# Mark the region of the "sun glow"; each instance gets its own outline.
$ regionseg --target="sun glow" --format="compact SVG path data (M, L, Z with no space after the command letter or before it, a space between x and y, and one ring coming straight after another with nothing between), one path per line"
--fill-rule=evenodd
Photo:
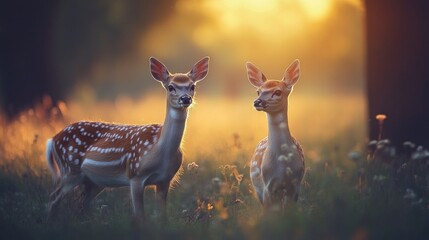
M165 116L165 98L163 94L154 93L135 100L125 96L120 96L112 103L91 98L92 94L88 89L78 93L80 97L61 104L57 107L52 108L52 104L38 104L32 109L22 112L17 120L7 123L0 113L0 152L5 159L26 158L32 159L32 163L45 163L44 153L45 141L64 128L67 124L81 120L100 121L127 124L137 124L162 123ZM227 163L243 150L245 153L252 154L257 143L267 135L266 115L253 109L253 96L233 100L217 97L207 97L198 95L198 105L193 107L190 112L184 140L185 153L187 162L197 161L202 156L213 156L215 160ZM320 142L328 142L341 136L346 136L351 146L362 141L365 136L364 126L365 104L362 96L332 96L321 98L294 94L290 102L290 125L294 135L306 148L310 152L319 151ZM34 149L34 156L25 156L29 149ZM308 116L308 109L312 109L313 113L317 118ZM239 144L239 148L235 148L233 144ZM249 156L242 160L247 161Z
M330 10L332 6L332 0L300 0L300 3L306 13L310 19L314 20L318 20L322 19L328 15Z

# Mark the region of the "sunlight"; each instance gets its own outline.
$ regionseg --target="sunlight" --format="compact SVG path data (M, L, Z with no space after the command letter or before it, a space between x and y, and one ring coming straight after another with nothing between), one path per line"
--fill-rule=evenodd
M300 0L300 2L305 11L309 17L310 18L314 20L319 20L326 16L329 12L332 5L332 0Z
M56 111L52 111L42 104L38 104L32 109L22 112L17 120L7 123L3 121L0 114L0 153L10 159L24 156L29 145L36 150L37 156L32 156L34 162L45 162L44 153L45 141L70 123L82 120L100 121L129 124L163 123L165 115L165 96L158 93L152 93L134 100L126 96L120 96L113 102L103 101L93 98L91 89L82 86L74 93L81 97L74 96L66 103L62 102ZM244 149L248 153L252 153L257 142L267 135L267 126L265 114L255 111L252 104L253 96L238 98L233 101L227 98L198 95L198 104L191 109L184 139L185 152L188 161L195 161L202 155L212 155L214 149L229 149L233 143L235 135L240 138L240 149ZM303 95L295 94L290 100L290 124L292 132L309 151L319 151L319 142L328 142L340 137L348 140L343 144L351 148L365 138L364 124L365 108L364 98L359 95L349 96L327 96L323 98L315 98L310 95ZM230 154L236 153L232 151L223 153L222 158L217 160L224 162L228 159L234 159ZM313 115L318 117L309 117L308 109L313 109ZM59 111L64 119L55 115ZM212 117L215 112L217 117ZM310 132L308 126L312 126ZM337 106L334 111L333 105Z
M362 12L358 7L360 0L265 0L178 0L169 19L154 25L142 35L141 46L141 54L145 56L150 53L161 58L176 58L184 55L189 49L197 49L218 59L222 58L228 59L224 67L228 66L235 69L242 69L241 63L246 60L269 62L268 67L264 66L267 72L272 70L279 71L285 67L285 60L299 57L305 62L327 62L327 58L339 64L346 63L342 57L350 58L354 61L361 61ZM343 28L344 23L353 24L354 28ZM340 75L336 74L322 78L336 79ZM353 74L346 74L360 77L361 73ZM343 5L352 7L341 10ZM322 77L317 73L317 78ZM322 43L325 47L321 48Z

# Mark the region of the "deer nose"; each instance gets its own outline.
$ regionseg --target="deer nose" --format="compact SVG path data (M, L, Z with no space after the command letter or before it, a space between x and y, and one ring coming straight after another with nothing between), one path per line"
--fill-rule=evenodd
M192 98L190 96L184 95L186 96L181 96L179 99L179 103L183 104L187 104L188 105L192 103Z
M258 107L262 104L262 100L260 99L256 99L254 102L254 107Z

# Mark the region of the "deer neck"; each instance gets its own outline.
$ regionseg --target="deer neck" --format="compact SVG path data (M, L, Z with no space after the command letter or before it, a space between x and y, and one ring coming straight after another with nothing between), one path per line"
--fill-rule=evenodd
M173 108L168 102L167 107L165 120L163 126L160 137L159 142L160 149L167 154L175 154L179 148L181 143L185 128L187 119L188 109L186 108L179 108L181 109Z
M271 113L267 112L268 126L268 146L271 156L278 156L282 154L282 146L286 145L288 147L292 146L293 141L290 133L288 121L287 106L287 101L286 106L282 111Z

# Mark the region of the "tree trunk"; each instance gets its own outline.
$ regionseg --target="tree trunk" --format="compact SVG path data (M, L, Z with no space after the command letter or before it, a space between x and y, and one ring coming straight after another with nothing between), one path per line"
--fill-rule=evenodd
M366 0L367 28L367 83L370 132L370 139L376 139L379 132L378 122L375 118L375 114L386 114L387 118L383 127L383 138L388 138L398 145L405 141L411 141L428 146L429 142L429 33L429 1L425 0Z
M20 110L33 104L35 100L40 100L42 95L47 93L52 89L55 82L52 66L52 34L51 30L57 4L56 0L46 0L42 1L6 1L0 4L0 45L1 49L0 58L0 103L4 104L5 110L7 115L12 116Z

